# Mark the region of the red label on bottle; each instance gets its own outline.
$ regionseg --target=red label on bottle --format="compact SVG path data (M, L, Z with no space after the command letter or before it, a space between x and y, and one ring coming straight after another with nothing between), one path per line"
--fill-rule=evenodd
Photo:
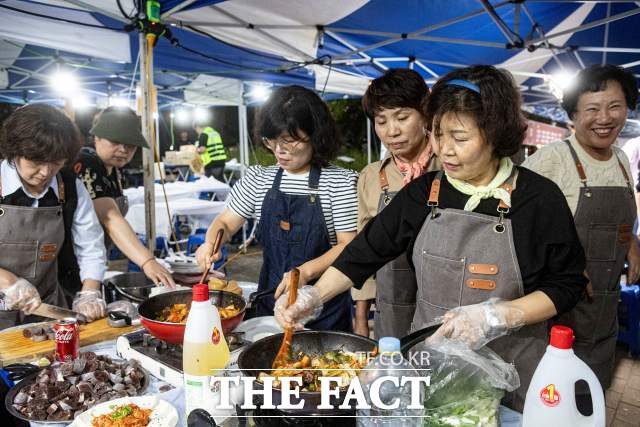
M220 332L218 328L214 326L212 334L212 341L214 345L217 345L220 341L221 336Z
M546 406L553 407L557 406L560 402L560 395L554 384L550 384L541 390L540 397L542 401Z

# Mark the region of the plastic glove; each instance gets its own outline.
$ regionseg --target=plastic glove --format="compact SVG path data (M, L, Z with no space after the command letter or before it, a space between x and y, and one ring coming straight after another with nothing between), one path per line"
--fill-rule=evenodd
M102 318L106 316L106 303L102 296L101 290L86 290L77 292L74 298L72 306L72 310L82 314L86 316L89 322Z
M524 319L525 314L522 310L511 307L507 302L493 298L482 303L459 307L449 311L442 317L443 325L427 340L432 342L441 337L445 337L462 342L475 351L494 339L507 334L512 331L520 328L525 324Z
M3 290L4 296L5 307L10 310L19 310L27 314L32 314L42 302L37 288L24 278L19 278L14 284Z
M283 327L292 326L298 330L303 329L303 325L317 318L323 310L323 304L319 292L312 286L307 285L298 289L296 302L292 305L288 307L288 291L284 293L277 299L274 309L275 320Z

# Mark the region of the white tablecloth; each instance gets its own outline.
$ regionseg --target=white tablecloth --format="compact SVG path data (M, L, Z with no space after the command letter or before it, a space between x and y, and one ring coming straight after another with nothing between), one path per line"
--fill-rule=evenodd
M202 200L191 198L172 199L169 203L169 207L172 217L176 215L186 215L193 228L207 228L215 218L218 215L224 210L225 202L218 202ZM130 205L129 210L125 218L132 227L135 232L142 235L146 235L144 210L146 206L142 203ZM170 235L170 229L169 220L164 202L157 202L155 210L156 222L156 236L168 238Z
M165 184L165 188L169 202L180 199L190 198L196 200L201 192L213 192L224 197L231 191L231 187L226 183L219 181L212 177L201 177L198 181L192 182L187 182L181 181ZM131 205L144 203L144 187L140 187L124 189L124 193L129 200L129 204ZM155 184L155 195L157 203L165 200L161 184Z

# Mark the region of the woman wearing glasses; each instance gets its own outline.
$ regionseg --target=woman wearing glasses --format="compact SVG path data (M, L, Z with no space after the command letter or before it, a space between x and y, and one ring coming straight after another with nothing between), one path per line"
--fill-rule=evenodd
M287 279L287 272L296 266L300 271L300 286L313 283L327 269L356 234L357 218L357 173L330 165L337 152L340 142L336 125L327 106L314 92L299 86L279 87L265 103L258 115L254 133L275 155L278 164L269 167L255 166L248 169L246 175L233 188L228 206L208 229L205 243L197 250L196 257L201 266L209 265L220 258L220 253L212 254L214 237L221 228L224 232L223 242L230 239L248 219L255 216L258 222L257 237L263 247L263 262L259 282L259 291L275 291L279 284ZM312 329L352 331L351 295L346 289L328 302L318 317L306 326ZM274 307L274 292L256 300L258 315L272 315Z

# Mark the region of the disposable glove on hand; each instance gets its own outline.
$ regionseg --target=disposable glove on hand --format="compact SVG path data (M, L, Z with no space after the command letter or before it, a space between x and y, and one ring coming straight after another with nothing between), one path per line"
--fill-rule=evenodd
M77 292L74 298L72 306L72 310L82 314L86 316L89 322L102 318L106 316L106 303L102 296L101 290L86 290Z
M292 305L288 307L288 291L284 293L277 299L274 309L274 314L277 321L282 327L292 326L296 329L303 329L303 325L317 318L323 310L323 304L319 292L312 286L307 285L298 289L296 302Z
M443 324L428 340L436 340L440 337L445 337L462 342L475 351L494 339L507 334L524 326L524 311L511 307L504 301L494 298L482 303L455 308L447 312L442 318Z
M19 278L14 284L2 291L4 294L5 307L10 310L19 310L27 314L32 314L42 302L38 291L38 289L25 279Z

